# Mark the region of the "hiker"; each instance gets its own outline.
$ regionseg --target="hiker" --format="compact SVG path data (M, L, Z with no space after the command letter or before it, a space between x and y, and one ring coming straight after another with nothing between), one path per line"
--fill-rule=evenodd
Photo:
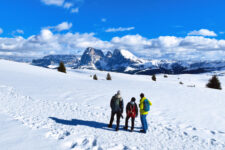
M123 118L122 114L123 112L123 99L122 99L120 91L118 91L117 94L115 94L112 98L110 103L111 111L111 117L110 122L108 126L110 128L112 128L112 124L114 119L115 114L117 117L117 122L116 131L120 130L119 129L120 119L121 116Z
M146 118L148 114L149 109L150 111L150 106L153 104L146 98L145 97L143 93L141 93L140 96L141 97L139 106L140 108L140 115L142 126L143 129L139 131L141 132L144 133L146 133L148 129L148 126Z
M126 114L127 114L126 118L125 125L124 129L127 130L128 128L128 122L131 117L132 126L131 124L131 132L132 132L134 128L134 125L135 117L139 116L138 115L138 108L136 103L135 102L136 99L133 97L132 96L130 103L129 101L126 107Z

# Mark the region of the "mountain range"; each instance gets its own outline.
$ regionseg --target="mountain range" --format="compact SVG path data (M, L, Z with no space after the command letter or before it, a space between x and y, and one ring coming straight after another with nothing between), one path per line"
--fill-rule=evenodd
M148 60L137 57L127 50L121 49L116 49L112 52L108 51L105 55L102 50L97 49L89 47L83 52L82 56L74 55L49 55L44 57L40 59L34 59L31 64L35 65L50 68L57 67L60 61L64 62L67 67L70 67L75 69L79 68L84 69L89 69L119 72L127 73L132 74L149 74L149 75L161 73L170 74L182 74L187 73L194 74L214 71L225 70L225 61L201 61L197 62L187 61L182 61L160 60Z

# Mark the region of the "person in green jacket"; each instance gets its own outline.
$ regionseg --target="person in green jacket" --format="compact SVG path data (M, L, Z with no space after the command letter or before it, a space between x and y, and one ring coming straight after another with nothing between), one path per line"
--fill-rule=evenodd
M140 96L141 97L139 106L140 108L140 114L142 126L143 129L139 131L141 132L144 133L146 133L148 129L148 126L146 118L148 114L149 109L150 111L150 106L152 105L151 101L150 101L146 98L145 97L143 93L141 93Z

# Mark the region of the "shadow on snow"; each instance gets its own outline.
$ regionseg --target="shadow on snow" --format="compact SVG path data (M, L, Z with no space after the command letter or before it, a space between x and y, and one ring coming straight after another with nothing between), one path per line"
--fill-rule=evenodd
M101 129L109 131L114 131L116 130L112 129L116 127L114 124L113 127L113 128L109 128L108 129L108 124L94 121L90 121L77 119L67 120L61 119L54 117L49 117L49 119L51 119L57 123L65 125L70 125L72 126L81 125L94 128ZM121 129L125 131L122 127L120 124L120 131ZM139 127L134 127L134 128L138 129L142 129ZM135 131L134 129L134 132L138 132L140 131Z
M53 120L57 123L65 125L69 125L73 126L80 125L86 126L94 128L107 130L110 131L114 131L111 129L107 128L108 124L104 123L102 123L94 121L81 120L77 119L67 120L61 119L54 117L48 117Z

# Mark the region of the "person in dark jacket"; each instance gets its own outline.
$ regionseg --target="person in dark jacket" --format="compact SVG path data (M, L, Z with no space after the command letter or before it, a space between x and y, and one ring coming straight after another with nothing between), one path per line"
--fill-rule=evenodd
M117 94L115 94L112 98L110 103L111 111L111 117L110 122L108 126L110 128L112 128L112 124L114 120L114 117L116 114L117 118L117 122L116 131L120 130L119 129L120 119L122 117L123 109L124 105L123 107L123 99L122 99L120 91L118 91Z
M131 117L132 126L131 124L131 132L132 132L134 128L134 125L135 117L139 116L138 115L138 108L136 102L135 104L135 100L136 100L133 96L131 100L127 105L126 108L126 114L127 114L126 118L125 125L124 129L127 130L128 128L128 122Z

